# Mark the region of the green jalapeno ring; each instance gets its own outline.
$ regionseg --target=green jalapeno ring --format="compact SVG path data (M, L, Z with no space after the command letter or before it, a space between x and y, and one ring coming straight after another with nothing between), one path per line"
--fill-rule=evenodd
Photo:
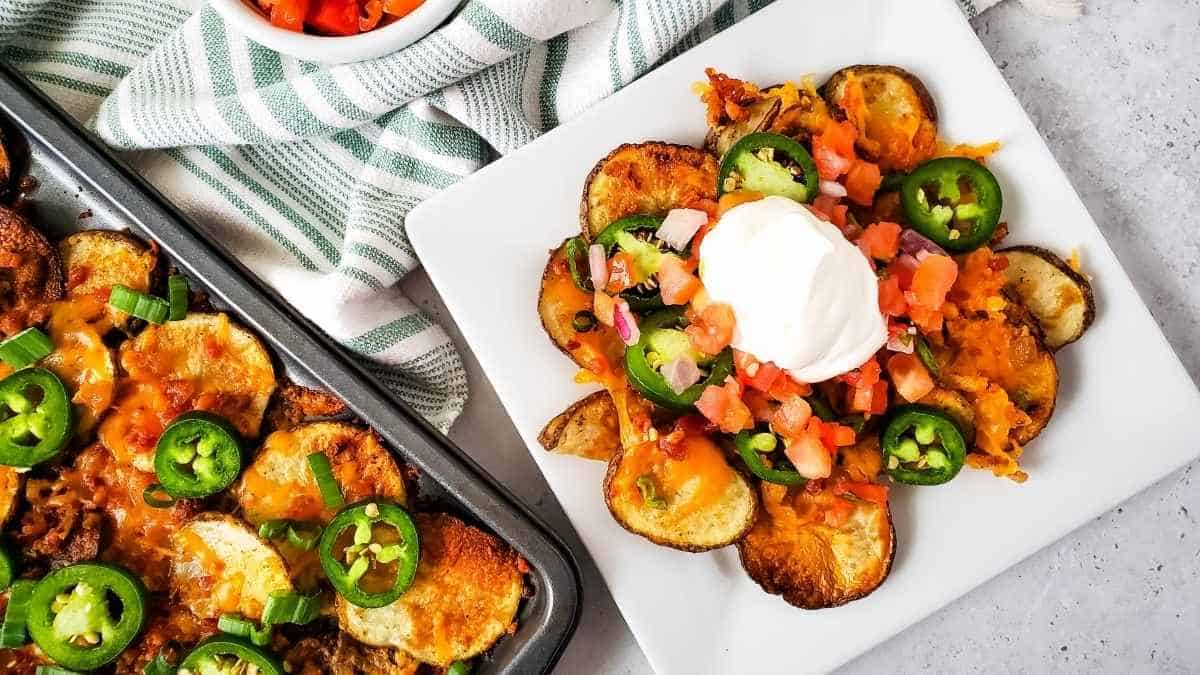
M946 483L957 475L965 462L966 442L957 425L949 415L933 407L915 404L898 407L892 413L884 430L881 442L885 467L892 479L900 483L926 486Z
M209 412L195 411L178 417L169 424L158 439L155 455L155 472L163 490L173 498L203 498L221 491L233 483L242 467L243 451L236 430L224 419Z
M633 235L644 233L655 234L665 218L659 215L638 214L625 217L612 222L595 238L594 243L604 246L606 256L611 256L619 245L618 241L622 233ZM619 295L626 300L632 311L639 314L653 311L665 307L655 281L651 279L638 287L622 291ZM689 255L690 246L683 252L684 256ZM664 249L663 254L672 254Z
M785 486L798 486L806 483L807 479L795 470L783 454L783 447L775 433L767 431L754 432L750 431L742 431L734 436L734 443L738 453L751 472L764 481ZM773 463L769 466L766 460L769 456Z
M768 132L756 132L745 136L732 146L721 161L718 177L717 190L718 196L740 189L755 191L767 195L786 197L802 203L811 202L818 193L819 177L815 163L810 154L800 143L786 136ZM780 155L787 161L787 165L780 161Z
M179 671L187 670L192 673L207 673L223 665L231 666L230 672L241 672L232 669L242 663L256 666L260 675L285 675L284 667L272 654L244 639L227 635L216 635L203 641L183 658L179 665Z
M583 238L578 236L570 239L566 242L564 251L570 275L575 286L582 291L588 293L594 292L594 287L590 280L590 276L583 271L586 267L588 258L588 247ZM583 262L580 262L581 257Z
M66 447L71 438L74 419L74 409L64 383L52 372L42 368L33 367L19 370L0 381L0 465L19 467L30 467L53 458Z
M733 371L732 351L727 348L708 364L709 375L680 393L674 392L661 374L650 361L648 356L655 331L676 330L686 325L683 310L679 308L672 308L655 313L645 318L640 325L641 336L638 342L625 350L625 367L631 383L641 394L654 403L670 410L685 412L693 408L707 386L712 385L721 386Z
M347 506L338 513L322 533L318 549L319 557L323 570L337 592L350 603L364 608L376 608L390 604L406 591L414 579L419 558L419 538L414 522L407 512L399 506L385 502L369 500ZM395 564L395 575L389 586L380 590L368 590L361 587L360 583L376 564ZM379 524L392 528L397 536L395 541L378 542L376 528ZM353 529L353 537L348 545L340 536Z
M975 160L959 157L945 157L932 160L920 166L905 179L900 191L902 206L913 228L947 250L954 252L970 251L988 242L998 225L1003 205L1002 193L998 181L988 169ZM963 202L962 182L968 183L974 195L974 202ZM927 191L932 188L936 196L936 202L931 201Z
M28 621L29 634L42 651L59 664L72 669L91 670L111 662L138 636L145 624L146 591L140 580L133 574L117 566L101 563L79 563L50 572L37 583L30 598ZM117 606L121 616L114 618L111 613Z

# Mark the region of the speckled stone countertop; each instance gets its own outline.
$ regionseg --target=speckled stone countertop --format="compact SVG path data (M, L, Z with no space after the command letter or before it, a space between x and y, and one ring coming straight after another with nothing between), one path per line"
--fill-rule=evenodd
M1087 16L1069 23L1030 16L1015 2L1006 3L974 20L974 27L1075 186L1193 378L1200 381L1200 137L1200 0L1090 0ZM844 667L845 673L906 672L1200 672L1200 462L1195 462ZM473 398L450 435L498 478L527 501L580 553L584 576L584 617L557 671L561 673L650 673L649 667L578 540L469 351L464 347ZM405 284L405 290L452 331L452 322L424 275L417 274ZM1129 448L1131 460L1153 448ZM1191 423L1195 420L1163 420L1167 423Z

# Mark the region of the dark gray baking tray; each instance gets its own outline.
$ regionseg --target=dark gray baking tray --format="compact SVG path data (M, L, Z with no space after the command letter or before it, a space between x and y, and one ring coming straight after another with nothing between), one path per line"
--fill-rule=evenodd
M298 313L144 181L136 173L7 64L0 64L0 120L14 158L14 170L35 177L39 184L29 201L34 221L54 238L82 228L126 228L156 243L191 280L205 289L218 307L233 314L270 344L290 380L324 387L341 397L361 420L376 429L406 461L421 471L420 493L482 525L510 543L531 564L531 596L523 603L516 633L501 640L476 672L521 675L550 671L575 629L581 607L578 569L573 558L558 538L532 513L463 452L361 368L336 343Z

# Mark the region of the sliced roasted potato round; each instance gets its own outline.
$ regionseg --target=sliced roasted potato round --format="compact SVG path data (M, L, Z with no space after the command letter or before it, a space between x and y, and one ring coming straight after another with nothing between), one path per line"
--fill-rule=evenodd
M1012 335L1010 346L1010 358L1020 366L1014 369L1010 377L1004 378L1000 383L1014 404L1030 418L1029 423L1014 428L1011 439L1019 445L1025 445L1039 435L1049 422L1056 404L1058 381L1057 365L1052 354L1045 346L1038 323L1030 311L1019 302L1010 301L1005 312Z
M345 402L332 393L284 381L280 383L266 412L265 429L264 433L295 427L305 422L343 416L349 412Z
M827 488L814 494L805 489L762 483L760 487L763 507L754 527L737 543L740 559L748 575L768 593L780 595L790 604L805 609L816 609L837 606L868 595L882 583L889 573L895 551L895 535L888 507L846 495L835 495ZM837 500L848 502L851 509L835 527L825 515L836 512L833 508Z
M599 391L579 400L550 421L537 437L545 449L555 453L608 462L621 448L619 425L616 410L607 391Z
M173 553L170 568L170 585L172 593L197 616L203 618L216 618L225 613L236 613L255 620L260 619L270 592L294 590L283 558L271 545L261 539L244 521L222 513L208 513L197 517L177 532L171 539Z
M55 349L44 358L41 364L55 373L67 386L78 414L75 429L76 438L86 438L95 427L101 416L113 404L116 388L116 361L113 351L104 341L104 335L110 326L110 308L105 301L95 296L83 296L52 303L47 331Z
M58 242L58 251L64 266L68 295L72 297L95 296L106 302L113 285L120 284L143 293L149 292L154 281L158 263L157 250L131 234L107 230L87 230L70 235ZM127 314L104 303L112 327L125 327L129 319Z
M566 244L552 251L543 275L538 301L538 311L543 327L554 344L580 366L586 368L598 357L610 364L619 363L623 357L624 347L614 330L598 323L590 330L581 332L575 329L573 322L578 312L591 312L593 308L592 295L579 289L572 279L566 257Z
M937 111L933 99L918 77L898 67L881 65L855 65L838 70L822 88L823 95L833 109L851 121L860 132L856 144L863 156L879 164L884 171L909 171L933 156L937 142Z
M0 206L0 336L9 337L30 326L42 324L49 317L49 305L64 296L64 286L62 266L58 254L42 234L30 225L22 215L6 207Z
M752 133L768 130L779 113L782 107L782 100L776 96L765 96L764 98L751 104L747 108L747 118L737 122L729 122L716 127L710 127L705 140L705 148L714 153L718 157L723 157L728 150L742 138Z
M690 435L671 457L652 442L630 445L611 459L603 487L605 500L615 520L628 530L657 544L686 551L698 552L723 547L737 540L753 525L758 501L750 482L729 464L724 453L708 438Z
M715 200L716 194L717 160L711 153L689 146L650 141L642 143L621 145L598 163L587 178L581 205L582 234L589 240L600 233L607 225L622 217L645 213L662 213L674 208L687 207L701 200Z
M974 438L975 428L975 412L969 400L959 392L953 390L935 386L930 392L920 399L918 403L940 409L954 420L968 443Z
M1015 246L997 252L1008 260L1008 266L1005 270L1008 286L1037 320L1049 349L1054 350L1079 339L1094 320L1095 312L1094 295L1089 281L1054 253L1043 248L1032 246Z
M19 505L19 501L23 483L23 473L12 467L6 466L0 466L0 527L4 526L13 515Z
M339 596L337 603L338 622L342 629L360 642L373 646L398 648L426 663L447 667L452 661L472 658L491 646L512 627L523 592L525 564L517 554L495 537L446 514L416 514L415 519L421 543L420 559L413 585L395 603L376 609L366 609L348 603Z
M99 426L99 438L120 460L132 463L143 471L153 471L154 445L166 424L180 414L192 410L205 410L224 417L248 440L258 436L264 413L276 385L274 370L270 355L256 336L234 323L223 313L210 314L190 313L184 320L149 326L135 337L122 343L119 360L126 374L118 383L117 402Z

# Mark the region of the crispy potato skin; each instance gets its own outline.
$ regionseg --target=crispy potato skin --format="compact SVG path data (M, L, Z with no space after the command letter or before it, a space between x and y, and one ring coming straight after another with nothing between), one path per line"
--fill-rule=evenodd
M20 495L24 480L23 475L14 468L7 466L0 466L0 528L5 525L13 515L19 505Z
M581 205L582 236L589 241L613 221L629 215L665 212L673 208L687 207L704 200L714 200L716 196L717 161L709 152L689 146L650 141L637 144L622 144L599 162L587 178Z
M860 131L857 146L864 157L879 164L884 171L910 171L933 156L936 150L938 113L933 98L919 78L899 67L887 65L856 65L838 70L822 88L823 95L837 114L851 120ZM861 104L851 104L851 87L856 101L861 96Z
M421 557L413 585L393 604L377 609L365 609L349 604L339 597L337 603L338 625L351 636L367 645L396 647L424 662L441 666L480 654L513 629L517 611L524 589L525 563L516 553L496 538L447 514L416 514L415 519L420 538Z
M149 293L157 276L158 264L157 249L129 233L109 230L88 230L73 234L58 242L58 251L64 267L68 297L92 296L106 301L113 285L120 284L144 293ZM126 328L131 318L127 314L105 304L111 326Z
M265 428L268 433L278 430L288 429L318 418L340 417L348 414L348 408L342 400L330 392L306 387L285 381L280 384L266 412Z
M593 311L593 297L579 289L572 280L567 262L564 244L552 251L543 274L538 301L538 313L544 329L552 342L565 354L581 367L588 368L600 360L607 364L618 364L623 359L624 347L613 329L599 324L591 331L580 333L573 328L573 319L579 311Z
M270 544L264 541L243 521L227 514L212 512L197 517L172 536L172 558L170 566L170 585L172 594L197 617L214 620L224 613L238 613L247 618L260 619L268 596L272 591L292 591L293 587L284 560Z
M895 551L895 535L888 507L850 497L835 497L827 489L813 494L802 488L790 488L764 483L760 485L763 508L753 528L738 543L739 557L748 575L768 593L779 595L790 604L805 609L818 609L836 606L864 597L876 589L888 577ZM823 519L825 510L833 499L845 499L853 504L854 510L847 523L837 528L826 525Z
M539 441L545 449L551 452L593 460L608 462L621 448L617 414L610 395L605 391L599 391L579 400L549 422L539 435Z
M261 341L247 330L235 324L223 313L212 314L190 313L184 320L149 326L134 338L124 342L120 349L120 363L125 374L119 381L116 404L99 426L99 439L122 461L129 462L143 471L153 471L154 444L165 426L181 413L197 409L210 411L227 419L244 438L252 439L258 436L266 408L276 385L273 362Z
M1014 429L1013 440L1020 445L1024 445L1035 439L1048 424L1056 405L1058 382L1057 365L1051 352L1045 345L1040 328L1035 318L1023 304L1010 298L1009 304L1005 311L1010 328L1016 337L1015 344L1033 343L1035 351L1029 358L1029 362L1017 380L1004 385L1010 396L1030 418L1030 423ZM1022 349L1019 345L1013 349Z
M1037 321L1049 349L1056 350L1079 339L1095 319L1095 300L1090 282L1053 252L1036 246L1015 246L998 251L998 255L1005 257L1009 264L1005 271L1008 289L1012 290Z
M30 326L43 324L48 317L49 304L63 297L65 290L61 260L56 251L41 233L31 226L22 215L6 207L0 206L0 336L9 337Z
M688 440L696 444L684 449L684 458L677 462L671 461L651 442L625 448L610 461L603 485L605 501L615 520L627 530L659 545L690 552L702 552L726 546L742 537L754 524L758 501L752 486L742 473L731 466L721 452L707 439L698 437ZM668 505L661 509L648 506L633 485L638 476L651 475L657 483L676 472L683 476L665 497ZM711 487L718 481L726 481L723 486Z

